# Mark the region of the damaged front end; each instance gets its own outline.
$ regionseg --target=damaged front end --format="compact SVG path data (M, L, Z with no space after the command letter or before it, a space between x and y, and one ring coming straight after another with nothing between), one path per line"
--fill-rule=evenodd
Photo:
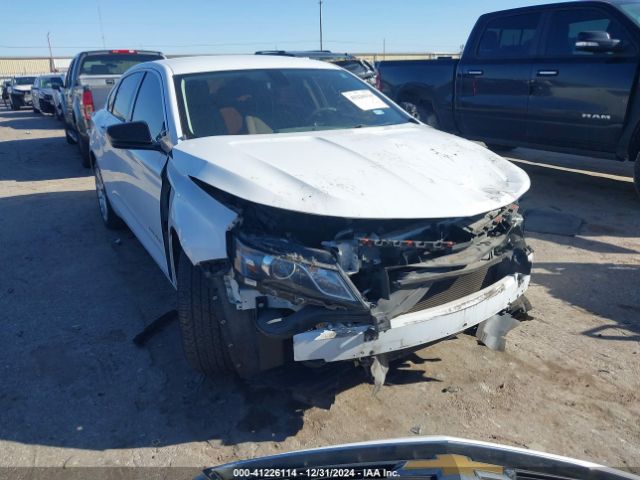
M406 327L420 322L425 312L437 312L439 307L450 306L449 313L463 310L462 300L474 305L484 302L482 297L469 297L484 291L487 298L502 295L492 310L466 311L467 319L456 327L434 334L439 339L475 325L494 315L521 308L519 299L526 288L531 268L531 251L524 240L521 216L516 203L473 218L422 220L361 220L315 216L246 203L239 209L240 219L229 233L229 251L234 273L227 277L229 298L242 310L255 309L256 327L266 336L279 339L294 339L295 360L325 360L361 359L415 346L434 339L434 335L390 341L393 336L384 334L398 326ZM515 282L508 296L504 296L504 281L508 277ZM351 337L357 337L356 346L344 347ZM413 335L408 328L402 336Z

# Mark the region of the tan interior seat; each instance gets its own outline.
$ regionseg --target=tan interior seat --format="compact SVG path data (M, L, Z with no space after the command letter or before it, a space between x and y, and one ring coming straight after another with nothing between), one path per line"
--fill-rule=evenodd
M272 129L261 119L259 117L249 115L245 117L248 134L266 134L273 133L273 129Z
M236 135L240 133L243 127L244 122L241 114L235 108L231 107L224 107L219 109L221 115L225 124L229 135Z

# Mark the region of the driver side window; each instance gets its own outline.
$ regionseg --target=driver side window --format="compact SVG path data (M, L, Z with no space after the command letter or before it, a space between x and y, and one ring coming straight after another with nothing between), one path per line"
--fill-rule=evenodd
M158 77L153 72L147 72L140 87L133 111L132 121L145 121L149 127L152 139L158 140L161 136L166 128L164 114L162 88Z
M131 114L134 98L141 78L143 74L142 72L134 72L134 73L123 78L120 83L113 103L112 114L122 121L129 121Z

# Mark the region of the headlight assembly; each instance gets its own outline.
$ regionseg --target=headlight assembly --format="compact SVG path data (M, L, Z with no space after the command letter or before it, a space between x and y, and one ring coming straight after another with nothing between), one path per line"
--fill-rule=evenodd
M256 249L245 244L235 238L234 245L234 267L247 285L259 286L281 292L286 292L298 297L330 300L339 302L360 303L358 296L338 268L330 265L319 265L297 253L281 254Z

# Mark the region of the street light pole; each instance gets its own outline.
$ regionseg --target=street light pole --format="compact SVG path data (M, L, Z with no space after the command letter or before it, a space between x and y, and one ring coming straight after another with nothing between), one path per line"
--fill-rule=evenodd
M323 0L319 0L319 20L320 40L320 50L323 50L323 36L322 15L322 6Z

